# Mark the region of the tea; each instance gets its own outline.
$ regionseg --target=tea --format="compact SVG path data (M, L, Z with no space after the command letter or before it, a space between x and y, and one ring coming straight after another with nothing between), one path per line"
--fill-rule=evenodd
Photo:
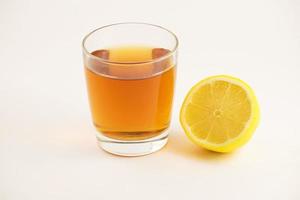
M85 68L89 97L93 120L96 127L104 136L114 139L125 140L139 140L148 139L159 135L169 126L170 120L175 78L175 67L172 63L172 59L159 59L162 57L167 57L170 51L162 48L142 47L121 47L98 50L91 53L99 58L99 62L95 61L86 65Z

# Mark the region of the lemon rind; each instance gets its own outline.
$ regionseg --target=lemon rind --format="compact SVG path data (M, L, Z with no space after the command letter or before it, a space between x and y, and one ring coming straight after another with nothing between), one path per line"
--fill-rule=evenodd
M180 111L180 122L186 134L189 138L192 141L196 144L213 151L222 152L230 152L243 145L249 141L253 133L257 127L260 119L260 112L258 102L253 90L248 84L238 78L227 75L215 75L217 76L212 76L200 81L191 88L185 98ZM229 138L226 142L217 144L206 141L208 140L201 139L193 135L191 130L185 121L183 113L185 112L186 105L187 105L191 102L192 94L198 90L196 89L211 83L215 81L225 81L231 83L229 84L234 84L244 89L247 95L250 100L251 110L251 114L248 121L245 126L243 131L235 138Z

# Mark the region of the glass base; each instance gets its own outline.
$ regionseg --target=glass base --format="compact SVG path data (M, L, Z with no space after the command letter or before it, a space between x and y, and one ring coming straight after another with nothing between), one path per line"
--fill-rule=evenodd
M132 157L133 156L141 156L145 155L150 154L159 150L167 143L168 137L168 130L163 131L160 135L146 140L132 141L125 141L112 139L105 136L104 136L100 133L97 134L98 145L104 150L110 153L115 155Z

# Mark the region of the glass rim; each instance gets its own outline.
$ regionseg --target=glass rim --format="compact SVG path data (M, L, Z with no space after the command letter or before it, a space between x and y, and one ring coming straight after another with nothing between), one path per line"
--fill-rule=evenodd
M110 24L97 28L90 32L83 38L82 43L82 48L84 53L90 57L100 61L107 64L130 65L128 64L132 65L145 64L158 62L163 60L171 56L177 51L179 43L177 36L173 32L168 29L161 26L149 23L139 22L119 22L121 23L116 23ZM129 62L121 62L111 61L108 59L98 57L92 54L92 53L88 51L85 45L87 39L94 33L98 31L109 27L121 25L127 25L125 24L134 25L143 25L150 26L161 29L165 31L166 31L172 35L175 40L175 44L173 48L166 54L160 57L149 60L149 61L133 62L127 63Z

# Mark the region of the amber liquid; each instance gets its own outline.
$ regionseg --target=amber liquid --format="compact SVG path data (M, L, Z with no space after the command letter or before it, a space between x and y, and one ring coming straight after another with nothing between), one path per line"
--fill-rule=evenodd
M158 62L151 63L146 62L162 56L170 52L168 50L160 48L140 47L121 47L117 48L94 51L93 55L115 62L115 64L101 63L101 61L91 62L85 68L90 104L93 120L96 127L104 136L114 139L123 140L140 140L152 138L160 134L169 126L170 120L175 78L175 67L172 63L171 59L164 59ZM126 64L119 64L117 62Z

